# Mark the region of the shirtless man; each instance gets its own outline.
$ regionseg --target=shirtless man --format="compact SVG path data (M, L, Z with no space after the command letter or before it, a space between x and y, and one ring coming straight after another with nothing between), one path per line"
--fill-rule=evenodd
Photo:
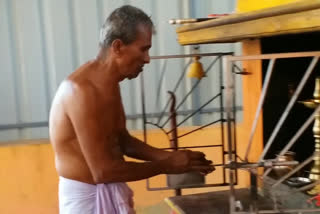
M59 184L59 205L61 214L92 214L103 214L134 213L132 198L132 192L125 182L140 180L161 174L176 174L195 171L205 174L212 172L214 168L201 152L187 151L178 151L168 152L150 146L131 136L128 132L125 125L126 121L120 94L119 82L126 78L131 79L137 77L145 64L150 62L149 52L153 28L153 24L149 17L140 9L130 6L124 6L115 10L109 17L101 30L100 49L97 58L83 65L70 75L60 86L53 101L50 116L50 138L55 154L56 169L60 177ZM123 155L146 161L144 162L130 162L124 160Z

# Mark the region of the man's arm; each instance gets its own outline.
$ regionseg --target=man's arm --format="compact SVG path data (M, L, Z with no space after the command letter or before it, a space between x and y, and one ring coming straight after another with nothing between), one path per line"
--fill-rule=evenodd
M174 151L171 152L160 149L153 147L134 137L129 134L127 130L126 130L122 139L122 149L123 153L129 157L142 160L150 161L154 161L165 160L165 159L170 158L171 155L175 155ZM202 157L199 160L207 162L211 164L212 162L207 160L204 153L200 152L194 152L197 153ZM203 172L203 174L208 174L205 172ZM212 167L212 170L214 170L214 167ZM189 150L188 152L193 152Z
M129 134L127 130L124 130L122 136L122 149L123 153L129 157L131 157L137 159L149 161L153 161L162 160L167 158L173 153L168 151L167 151L153 147L134 137Z
M162 173L169 174L171 173L176 174L191 171L199 171L205 173L210 173L213 169L209 161L204 161L202 154L188 151L175 152L175 153L162 160L152 161L141 163L124 161L117 152L117 148L119 141L117 130L114 124L118 117L113 109L115 100L111 100L107 105L111 107L107 110L99 99L96 91L91 85L79 87L73 83L71 91L64 104L75 131L82 152L94 179L95 183L123 182L139 180L151 177ZM149 147L143 147L145 148L150 149Z

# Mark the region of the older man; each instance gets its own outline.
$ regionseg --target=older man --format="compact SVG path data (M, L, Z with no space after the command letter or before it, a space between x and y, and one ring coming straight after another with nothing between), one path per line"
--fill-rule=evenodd
M134 213L132 196L132 192L125 182L140 180L161 174L177 174L192 171L196 171L206 174L214 170L211 161L206 160L203 153L190 151L179 151L169 152L151 147L130 135L125 126L125 116L120 93L119 82L126 78L131 79L137 77L143 69L144 64L149 63L150 59L148 51L151 47L153 24L149 17L140 9L130 6L124 6L115 10L107 19L101 31L100 50L97 58L84 64L74 72L60 85L53 102L50 114L50 138L55 152L56 168L60 177L59 186L59 199L60 213L88 214L95 213ZM124 160L123 155L146 161L144 162L130 162Z

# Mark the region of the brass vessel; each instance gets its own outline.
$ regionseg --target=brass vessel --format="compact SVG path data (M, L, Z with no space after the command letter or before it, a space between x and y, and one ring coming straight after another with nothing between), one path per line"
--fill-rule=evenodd
M278 178L280 178L285 175L289 173L294 167L295 166L275 166L273 169L273 171ZM285 154L281 155L276 155L277 162L278 161L294 161L295 155L295 153L290 151L287 151Z

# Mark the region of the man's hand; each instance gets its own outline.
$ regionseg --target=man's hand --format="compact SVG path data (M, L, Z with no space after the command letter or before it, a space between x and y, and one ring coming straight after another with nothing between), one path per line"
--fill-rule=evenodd
M194 171L200 172L202 174L206 174L210 173L215 170L214 166L212 165L212 161L206 159L204 153L200 152L193 151L187 150L180 150L182 151L178 151L172 152L172 154L165 160L164 160L166 165L165 168L165 173L168 174L179 174Z

